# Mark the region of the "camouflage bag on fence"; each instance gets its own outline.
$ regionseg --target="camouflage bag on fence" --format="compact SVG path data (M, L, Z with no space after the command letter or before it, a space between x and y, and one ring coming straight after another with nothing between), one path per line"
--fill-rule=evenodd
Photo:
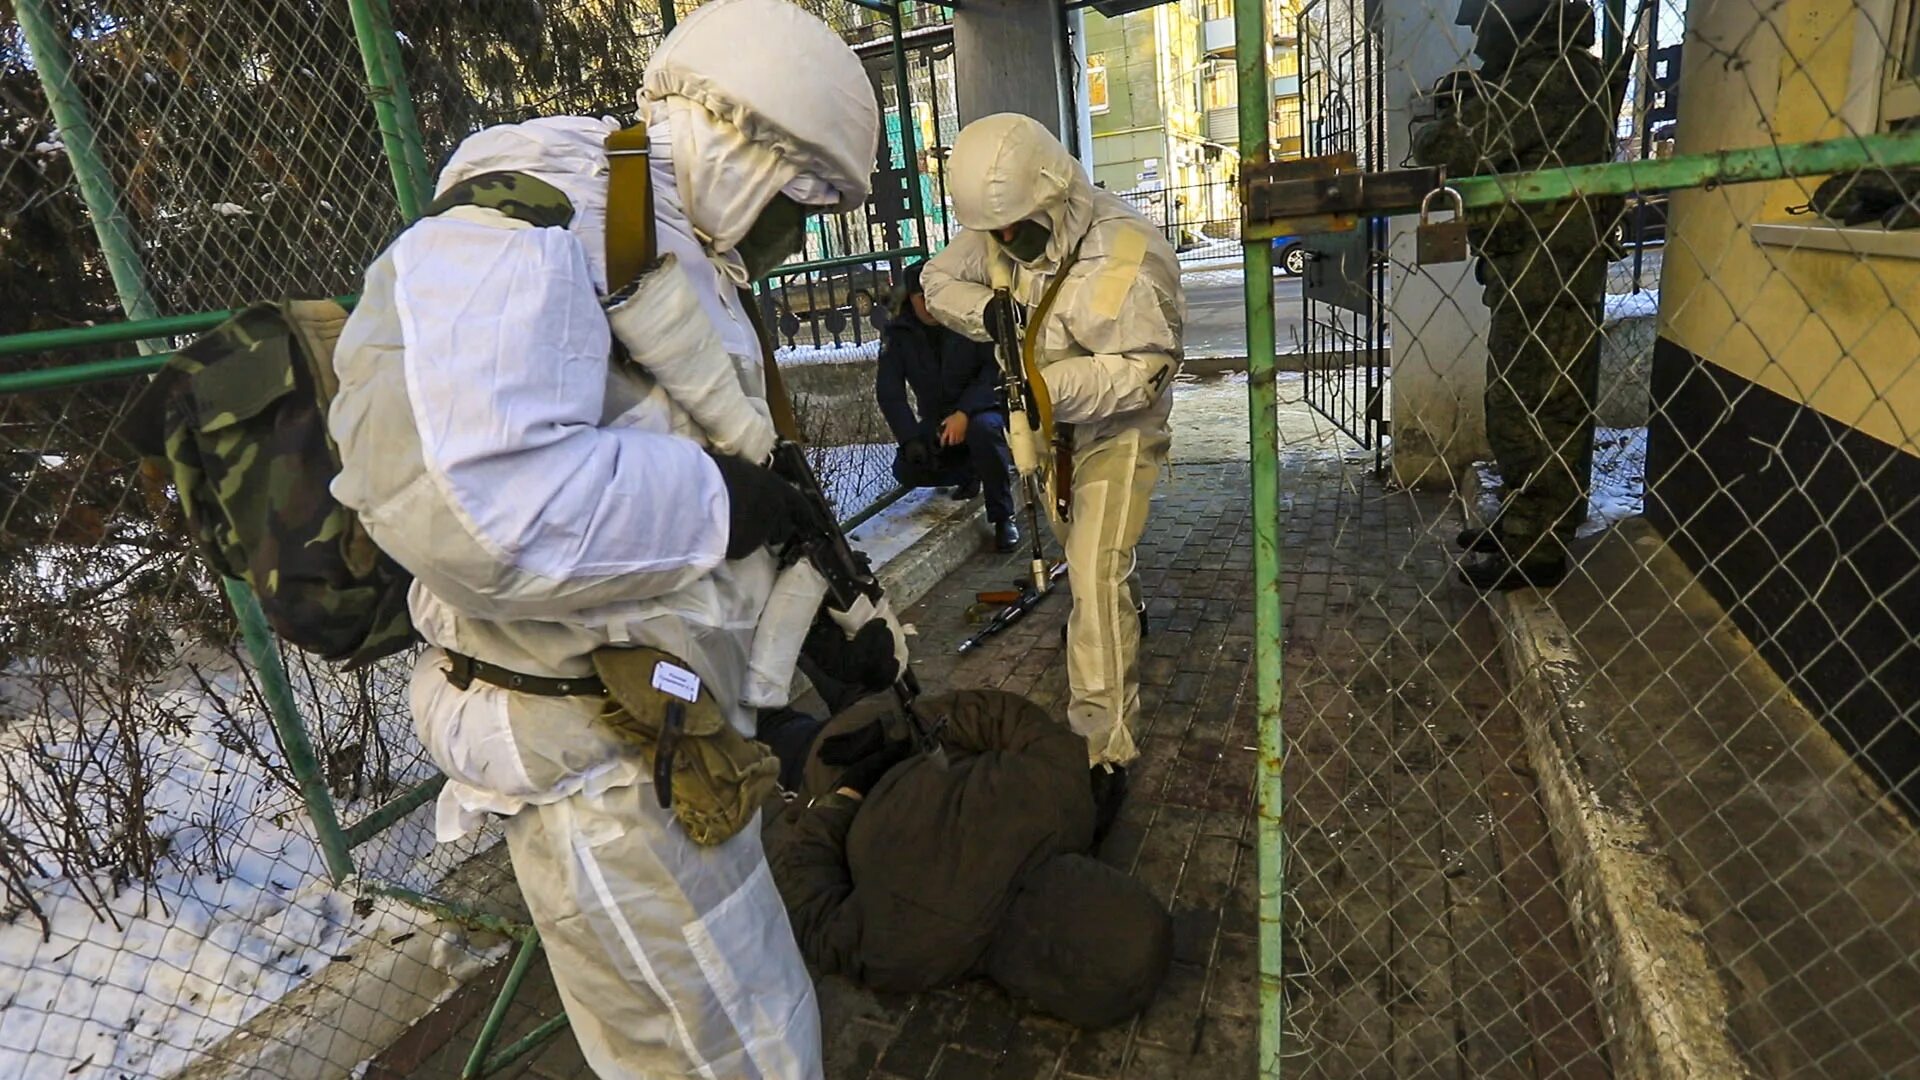
M256 592L268 622L279 635L298 647L352 669L405 649L415 640L406 600L411 576L373 543L355 515L332 497L329 484L340 471L340 457L325 422L337 385L331 356L347 312L332 300L253 304L177 352L137 401L123 433L140 453L172 480L198 546L217 573L242 579Z
M407 603L411 575L376 547L355 514L334 499L329 488L342 463L327 428L327 414L338 384L331 357L348 313L337 302L322 300L254 304L178 351L136 403L120 429L125 440L174 485L200 548L216 572L248 582L275 632L293 645L353 669L405 649L416 640ZM573 217L573 206L562 191L529 174L491 171L450 186L422 214L428 218L465 205L485 208L537 227L564 227Z

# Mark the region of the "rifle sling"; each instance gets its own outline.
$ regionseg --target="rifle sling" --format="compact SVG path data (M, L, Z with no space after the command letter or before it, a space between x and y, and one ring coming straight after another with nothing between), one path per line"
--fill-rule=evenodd
M749 289L739 289L739 297L760 345L767 403L774 428L780 439L803 445L792 403L775 359L773 341L760 316L756 300Z
M1022 367L1033 397L1043 437L1050 443L1054 441L1054 423L1051 397L1035 361L1041 328L1079 255L1080 247L1077 243L1054 275L1028 321L1022 342L1021 355Z
M653 194L651 186L649 141L644 125L636 124L610 133L604 142L609 168L604 249L606 262L608 295L617 294L657 258Z

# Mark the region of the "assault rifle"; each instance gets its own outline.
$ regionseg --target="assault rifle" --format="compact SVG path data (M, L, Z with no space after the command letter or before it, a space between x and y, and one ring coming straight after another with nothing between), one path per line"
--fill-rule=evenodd
M1043 429L1039 402L1027 375L1021 351L1020 333L1014 318L1014 307L1008 288L996 288L993 302L987 306L988 330L1001 374L1009 412L1007 435L1028 515L1032 550L1029 570L1031 591L1044 596L1050 585L1043 545L1040 511L1046 497L1042 463L1049 435Z
M800 445L787 439L778 441L768 467L799 490L813 509L811 526L788 552L789 559L806 558L826 581L828 600L834 610L851 611L864 597L877 612L884 599L884 592L865 555L853 549ZM914 707L921 688L907 658L902 657L892 690L911 730L918 751L940 757L939 724L928 722Z
M959 653L966 653L1013 625L1032 611L1053 589L1058 581L1067 574L1067 564L1061 560L1048 571L1046 588L1042 590L1035 590L1029 582L1016 582L1017 588L1010 592L984 592L977 594L976 610L980 606L1001 605L998 610L979 631L960 643Z

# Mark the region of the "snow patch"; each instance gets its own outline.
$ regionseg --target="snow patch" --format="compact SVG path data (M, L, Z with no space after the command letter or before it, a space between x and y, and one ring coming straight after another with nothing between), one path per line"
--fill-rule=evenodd
M1588 519L1576 533L1582 537L1593 535L1624 519L1640 515L1644 507L1648 429L1644 427L1626 428L1598 427L1595 431L1595 443L1590 492Z
M245 208L237 204L229 202L213 203L210 208L219 215L231 217L238 216L247 216L251 213Z
M396 936L430 931L433 917L394 901L362 902L332 885L302 802L290 786L253 756L254 748L276 746L265 715L234 715L248 700L245 674L228 661L201 668L204 683L182 677L173 688L155 690L155 712L184 721L181 730L147 732L136 746L152 784L150 829L166 846L154 880L127 884L105 901L103 921L74 882L46 880L33 889L46 925L24 915L0 928L0 983L11 991L0 1003L0 1077L68 1076L88 1080L173 1074L335 961L390 948ZM489 843L435 846L429 805L355 853L370 878L426 889ZM104 717L64 714L57 697L42 694L42 717L15 719L0 750L18 777L28 754L78 754ZM316 666L310 681L295 675L304 716L341 715L336 698L358 692L353 679ZM433 771L424 760L396 763L389 787L339 807L348 823ZM402 710L381 710L387 745L410 745L410 725ZM374 676L394 683L375 692L404 694L406 664L378 668ZM436 962L462 963L473 955L459 945L435 952ZM0 689L12 707L31 702L16 684ZM0 792L0 801L34 797L34 791ZM21 737L31 727L42 739Z
M1607 322L1635 318L1657 318L1659 307L1659 296L1657 292L1650 290L1636 293L1607 294L1605 304L1605 318Z
M793 345L781 347L775 351L776 362L782 366L877 361L880 344L879 339L874 339L860 344L828 345Z
M810 464L814 469L837 516L844 520L864 510L897 485L892 473L892 463L896 449L895 444L888 442L840 446L810 447L807 452Z
M1575 532L1578 538L1590 537L1623 520L1643 513L1644 506L1648 428L1644 427L1622 428L1596 427L1587 519ZM1483 499L1482 511L1490 516L1495 511L1504 484L1492 463L1480 462L1475 464Z
M1217 287L1240 288L1244 286L1245 278L1244 270L1240 265L1236 264L1228 269L1205 270L1182 273L1182 286L1187 289Z

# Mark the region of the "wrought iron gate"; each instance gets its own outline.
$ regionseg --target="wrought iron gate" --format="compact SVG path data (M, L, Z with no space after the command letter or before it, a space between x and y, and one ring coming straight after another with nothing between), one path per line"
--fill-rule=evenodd
M1386 217L1367 218L1348 231L1310 235L1300 239L1308 254L1303 277L1301 326L1305 401L1362 446L1375 449L1377 464L1388 427L1384 401L1388 356ZM1375 171L1386 167L1386 116L1381 43L1374 4L1361 0L1331 0L1329 4L1312 6L1300 16L1301 69L1306 98L1304 118L1309 156L1350 153L1359 167Z

